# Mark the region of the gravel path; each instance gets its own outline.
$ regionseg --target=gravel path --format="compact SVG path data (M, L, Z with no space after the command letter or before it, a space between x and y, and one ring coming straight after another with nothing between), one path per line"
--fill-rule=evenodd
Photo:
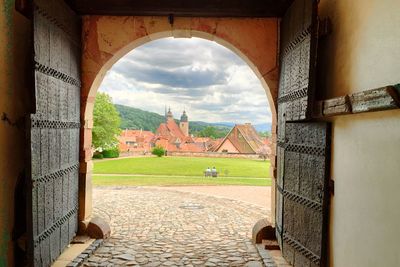
M105 241L103 245L85 262L85 266L255 266L263 266L256 249L251 242L251 230L256 221L270 215L266 208L246 202L184 191L177 191L170 188L146 187L98 187L93 190L94 213L110 221L112 232L111 238ZM218 187L220 191L225 187Z

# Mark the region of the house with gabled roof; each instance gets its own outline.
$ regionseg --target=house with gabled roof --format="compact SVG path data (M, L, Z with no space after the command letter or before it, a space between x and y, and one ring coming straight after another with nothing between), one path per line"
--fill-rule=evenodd
M250 154L256 154L259 149L264 145L263 141L253 126L249 122L244 124L236 124L221 142L214 148L214 152L227 153Z
M118 136L119 146L119 150L122 152L141 152L145 153L151 151L152 145L151 143L154 138L154 134L150 131L138 130L126 129L121 132L120 136Z

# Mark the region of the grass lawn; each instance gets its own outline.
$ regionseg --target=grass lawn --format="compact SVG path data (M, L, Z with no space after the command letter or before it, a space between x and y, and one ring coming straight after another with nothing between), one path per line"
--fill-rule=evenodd
M215 167L219 173L219 177L244 177L255 178L253 177L265 178L269 178L269 169L270 165L269 161L245 159L223 158L170 157L140 157L136 158L123 158L115 160L109 160L105 161L99 160L94 160L94 174L139 174L146 175L195 176L202 177L204 170L208 167ZM207 180L203 178L202 181Z
M173 176L130 176L126 175L122 176L105 176L93 175L93 185L106 186L112 185L115 186L121 185L122 186L163 186L186 185L237 185L260 186L271 186L271 178L251 178L231 177L205 178L201 176L188 176L184 177L180 176L179 177Z

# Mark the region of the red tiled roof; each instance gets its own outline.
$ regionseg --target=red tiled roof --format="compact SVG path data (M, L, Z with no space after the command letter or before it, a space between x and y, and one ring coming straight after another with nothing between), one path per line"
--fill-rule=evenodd
M221 143L214 148L214 151L217 151L227 138L240 153L257 153L257 152L263 144L262 140L255 129L251 124L247 123L242 125L236 124L232 129L227 135Z
M212 139L208 137L193 137L193 141L196 143L203 143L211 141Z
M262 140L255 129L251 124L246 124L248 123L241 125L237 125L238 128L241 133L251 147L254 151L255 152L263 145L263 141Z
M193 139L189 136L185 136L185 135L177 124L174 120L169 120L165 123L161 123L156 132L157 136L165 138L172 144L178 143L182 144L187 143L193 143Z
M156 131L156 134L159 136L169 136L168 129L165 123L161 123Z
M205 150L202 146L195 143L186 143L182 145L181 145L178 151L193 152L204 152Z
M217 138L219 139L211 140L207 150L210 151L216 151L217 149L224 140L226 138Z
M149 151L151 148L151 141L154 137L154 135L151 131L135 130L131 130L127 129L122 131L120 136L118 137L119 143L119 147L120 151L145 151L143 150ZM135 145L131 145L127 144L127 142L132 142L137 144Z
M168 120L166 124L169 131L172 136L177 137L181 140L184 140L186 136L185 135L177 124L174 120Z
M133 130L127 129L122 131L120 136L123 137L135 137L142 136L140 137L154 136L154 135L151 131L137 130Z

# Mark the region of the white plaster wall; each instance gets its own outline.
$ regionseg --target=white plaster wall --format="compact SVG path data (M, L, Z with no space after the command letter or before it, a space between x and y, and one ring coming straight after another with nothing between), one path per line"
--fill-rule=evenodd
M332 34L321 41L320 67L324 71L319 75L322 82L324 91L326 90L327 97L340 96L350 92L356 92L392 84L400 83L400 0L321 0L319 7L319 14L321 18L328 17L332 20L333 28Z
M340 267L395 267L400 266L400 128L400 111L386 111L367 114L354 115L339 117L334 120L333 135L333 149L332 176L335 181L335 194L332 199L330 241L331 266Z
M339 116L332 118L333 128L332 177L335 181L335 194L332 198L329 241L330 266L341 267L373 267L377 266L392 267L400 266L400 110L395 110L355 115ZM389 85L400 83L400 0L320 0L320 17L330 16L333 23L333 33L321 41L319 62L321 67L319 75L320 88L327 89L319 95L328 98Z

